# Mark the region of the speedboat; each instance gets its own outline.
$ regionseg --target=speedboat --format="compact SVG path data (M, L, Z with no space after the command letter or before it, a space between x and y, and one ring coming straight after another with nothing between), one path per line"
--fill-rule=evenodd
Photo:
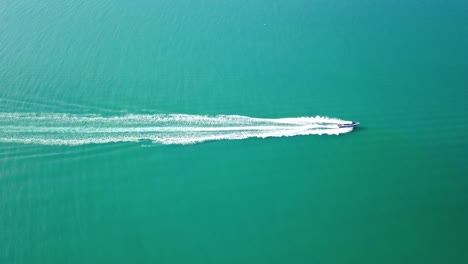
M338 124L338 127L341 128L353 128L360 124L359 122L350 122L352 123L344 124Z

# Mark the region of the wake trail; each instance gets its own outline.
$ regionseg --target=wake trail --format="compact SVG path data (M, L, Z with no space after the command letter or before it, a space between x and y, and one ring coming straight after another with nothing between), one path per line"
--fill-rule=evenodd
M156 144L193 144L207 141L224 140L237 140L251 138L286 137L304 135L338 135L351 132L354 128L346 127L338 127L339 124L350 124L350 121L317 116L311 117L278 118L274 119L266 118L257 118L235 115L223 115L213 116L178 114L132 114L117 116L83 115L60 113L0 113L0 143L14 143L48 145L73 145L100 144L118 142L135 142L148 140Z

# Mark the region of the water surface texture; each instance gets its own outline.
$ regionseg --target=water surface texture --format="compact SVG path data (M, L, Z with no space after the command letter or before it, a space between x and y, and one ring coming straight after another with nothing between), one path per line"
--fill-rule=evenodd
M156 0L96 0L1 0L0 5L0 263L374 263L467 263L468 255L468 109L465 104L468 93L468 1L455 0L403 1L287 0ZM362 124L351 132L336 125L358 120Z

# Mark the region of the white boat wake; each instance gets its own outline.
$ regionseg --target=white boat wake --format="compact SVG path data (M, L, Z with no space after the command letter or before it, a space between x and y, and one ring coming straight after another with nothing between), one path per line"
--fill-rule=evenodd
M147 140L157 144L193 144L207 141L226 140L236 140L250 138L285 137L303 135L337 135L353 131L353 127L338 127L344 124L352 124L348 121L324 117L304 117L269 119L234 115L223 115L213 116L174 114L131 114L120 116L83 115L54 113L0 113L0 142L7 143L37 144L42 145L74 145L97 144L116 142L135 142Z

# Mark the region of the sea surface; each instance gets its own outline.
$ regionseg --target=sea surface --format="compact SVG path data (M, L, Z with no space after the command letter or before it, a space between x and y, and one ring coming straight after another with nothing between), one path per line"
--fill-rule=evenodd
M468 4L460 0L397 1L345 0L133 0L42 0L1 0L0 9L0 263L359 263L468 263ZM338 123L361 122L357 129L336 130Z

